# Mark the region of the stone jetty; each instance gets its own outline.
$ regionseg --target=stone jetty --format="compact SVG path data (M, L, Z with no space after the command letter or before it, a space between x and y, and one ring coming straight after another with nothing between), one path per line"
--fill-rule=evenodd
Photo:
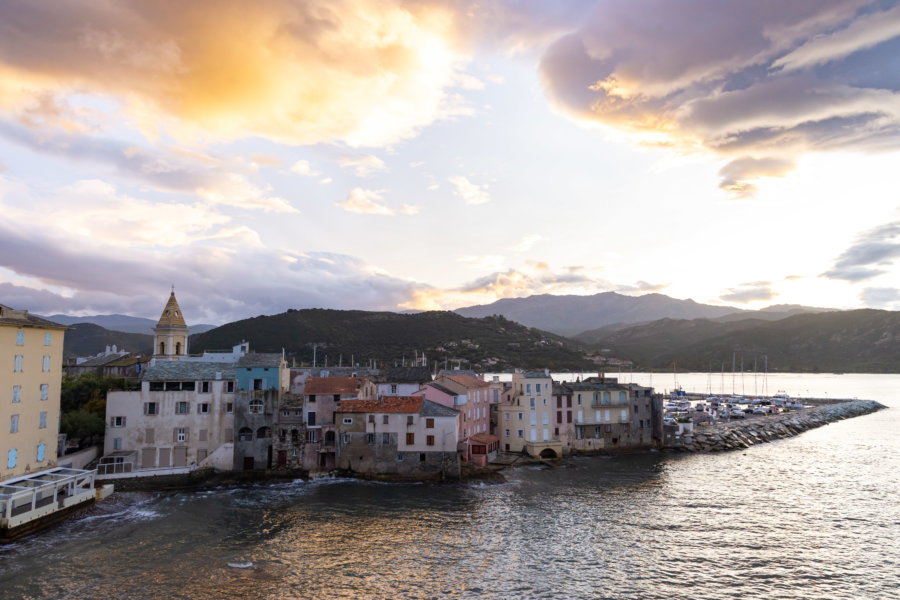
M703 425L695 427L693 432L685 432L677 436L673 432L665 431L666 449L694 452L712 452L741 449L757 444L798 435L804 431L825 425L829 423L878 411L887 407L875 401L863 400L852 400L805 408L800 410L730 422L722 421L713 425Z

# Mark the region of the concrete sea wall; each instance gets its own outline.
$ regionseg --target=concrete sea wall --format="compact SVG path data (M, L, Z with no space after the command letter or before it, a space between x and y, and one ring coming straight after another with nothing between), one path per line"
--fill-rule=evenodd
M827 404L779 414L756 418L750 418L745 421L721 422L715 425L695 427L693 434L682 435L679 439L666 434L666 449L697 452L711 452L741 449L761 443L794 436L811 429L844 419L863 415L887 408L878 402L866 400L853 400Z

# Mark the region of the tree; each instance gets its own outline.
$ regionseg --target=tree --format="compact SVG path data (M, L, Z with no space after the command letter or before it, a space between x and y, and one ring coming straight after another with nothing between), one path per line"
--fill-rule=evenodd
M93 443L95 437L104 435L105 428L105 419L86 409L81 408L62 415L60 425L61 432L65 433L69 439L76 440L80 443L87 439L89 445Z

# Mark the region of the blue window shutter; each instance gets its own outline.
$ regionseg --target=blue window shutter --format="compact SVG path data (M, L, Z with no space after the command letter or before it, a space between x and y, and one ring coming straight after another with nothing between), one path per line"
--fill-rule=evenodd
M41 462L44 460L45 450L45 444L39 444L37 448L37 462Z
M16 467L16 461L17 449L10 449L8 453L8 457L7 468L11 469Z

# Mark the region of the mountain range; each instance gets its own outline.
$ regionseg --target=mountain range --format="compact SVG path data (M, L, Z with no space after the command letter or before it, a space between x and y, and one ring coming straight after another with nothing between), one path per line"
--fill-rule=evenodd
M244 340L250 341L252 351L281 352L302 363L312 363L315 351L317 364L358 363L392 364L425 352L429 363L445 361L491 372L511 367L583 370L596 370L595 363L612 357L633 361L636 369L730 370L732 358L749 369L755 359L760 370L764 360L772 371L900 372L900 312L872 310L837 311L790 305L777 305L761 311L744 311L672 299L657 293L637 298L610 293L584 297L540 296L459 310L488 312L488 316L478 318L445 311L406 313L305 309L241 320L190 336L191 353L212 349L226 349ZM96 354L112 343L136 352L151 352L152 337L109 330L90 323L73 324L65 338L66 356ZM496 314L499 308L510 314L527 315L554 327L566 322L572 330L590 321L595 325L567 338L537 328L532 321L521 325L507 315ZM109 315L114 325L122 327L121 315ZM688 315L687 319L664 316L671 313ZM589 320L578 311L595 315ZM599 306L612 307L604 313Z
M75 316L56 314L42 318L64 325L73 325L77 323L91 323L112 331L153 335L153 329L158 322L151 319L118 314L107 315ZM189 325L191 333L201 333L217 327L216 325L204 324Z
M776 320L794 314L805 312L822 312L833 310L795 305L775 305L759 311L750 311L732 307L701 304L690 299L682 300L656 293L639 296L626 296L612 291L586 296L567 295L559 296L545 294L526 297L502 299L487 305L479 305L456 309L457 313L467 317L479 318L491 315L499 315L522 324L569 337L609 325L642 323L664 318L681 319L738 319L753 316L761 319Z

